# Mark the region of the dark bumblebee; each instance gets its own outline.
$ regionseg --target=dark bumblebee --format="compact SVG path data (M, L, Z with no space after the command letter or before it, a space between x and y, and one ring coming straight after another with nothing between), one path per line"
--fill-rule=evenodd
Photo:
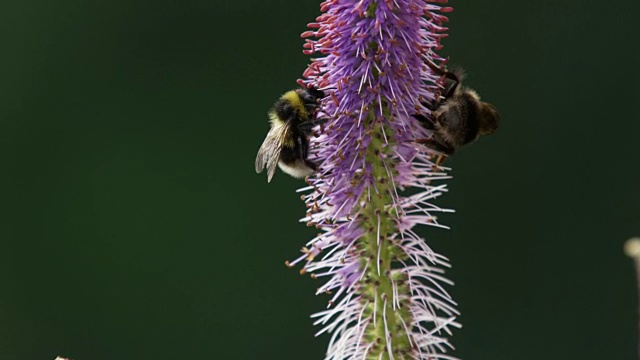
M315 119L320 99L324 98L324 93L316 88L302 88L285 92L269 111L270 123L271 127L265 139L258 152L255 163L256 172L260 174L266 167L268 180L270 182L278 165L282 171L296 178L301 178L311 174L316 170L316 165L308 159L309 138L314 127L326 121L325 119Z
M440 98L431 104L423 104L432 111L433 122L421 115L413 115L428 129L432 130L434 135L429 139L421 139L416 142L429 144L436 150L446 155L451 155L460 147L474 141L480 136L494 133L499 126L500 116L495 106L481 100L476 91L462 85L465 75L461 69L450 71L440 69L435 64L428 62L429 67L444 78L444 87Z

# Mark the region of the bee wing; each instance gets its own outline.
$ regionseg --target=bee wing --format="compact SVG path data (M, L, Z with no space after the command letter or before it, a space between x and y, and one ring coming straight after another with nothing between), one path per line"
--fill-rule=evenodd
M273 125L269 131L265 139L258 152L255 163L255 168L257 173L262 172L266 166L267 170L268 182L270 182L275 172L279 160L282 147L289 131L289 125Z

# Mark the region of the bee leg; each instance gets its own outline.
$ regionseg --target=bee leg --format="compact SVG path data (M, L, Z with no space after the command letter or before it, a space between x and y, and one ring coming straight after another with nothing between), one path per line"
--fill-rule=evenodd
M303 122L298 125L298 130L299 128L300 132L308 136L312 134L312 130L315 126L320 125L322 125L328 121L328 119L324 118L319 118L321 119L308 120Z
M435 126L433 122L429 120L426 116L419 114L414 114L413 117L419 121L424 128L430 130L434 130L435 128Z
M318 104L314 102L306 102L305 101L304 106L307 111L308 112L312 114L313 113L317 110L318 106Z
M448 155L452 155L455 151L455 149L444 141L439 141L438 139L434 138L428 138L424 139L416 139L415 142L423 144L427 144L428 146L441 153L448 156Z
M439 154L436 160L435 164L432 169L433 171L437 171L438 167L441 165L445 158L446 158L451 155L455 152L454 148L447 144L440 143L436 142L434 148L435 148L443 154Z
M326 118L318 118L314 120L311 121L316 125L320 125L325 123L330 119Z
M308 150L309 144L307 140L300 137L297 139L299 152L298 155L300 160L301 158L309 168L315 172L317 169L317 165L308 159Z
M433 170L435 170L441 165L445 158L451 155L455 152L455 149L451 146L443 141L440 141L436 139L417 139L415 142L425 144L429 147L441 153L442 154L438 154Z
M306 136L308 136L312 134L312 130L315 125L313 122L314 121L308 120L310 121L305 121L299 124L298 126L298 130L303 134Z
M315 124L320 126L320 133L324 133L325 131L324 123L325 124L330 119L326 118L318 118L320 119L315 119L314 122ZM320 135L318 134L314 135L316 136L316 137Z

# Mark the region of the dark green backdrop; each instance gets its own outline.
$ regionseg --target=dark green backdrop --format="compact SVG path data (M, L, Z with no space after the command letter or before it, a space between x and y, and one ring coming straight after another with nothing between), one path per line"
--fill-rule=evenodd
M267 129L266 110L280 93L292 87L307 63L299 35L319 12L318 1L236 1L226 0L156 1L6 0L0 3L0 268L0 360L53 359L58 353L78 360L171 359L322 359L328 337L314 338L309 314L323 308L328 298L312 295L319 283L283 266L314 233L298 222L305 209L294 190L303 184L278 173L271 184L253 172L254 157ZM455 267L448 273L457 285L451 290L460 305L464 327L455 334L456 354L465 359L633 359L636 346L636 293L632 262L622 255L622 241L640 233L639 99L638 1L553 0L531 1L455 1L444 53L468 70L470 84L501 110L504 124L497 135L486 138L447 161L454 169L449 192L438 204L455 208L458 213L444 217L453 230L420 229L432 247L450 257Z

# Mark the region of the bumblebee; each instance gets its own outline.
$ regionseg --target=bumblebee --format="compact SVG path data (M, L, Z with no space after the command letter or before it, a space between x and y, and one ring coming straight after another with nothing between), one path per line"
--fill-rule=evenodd
M462 85L465 75L463 70L457 69L452 71L442 70L432 63L426 62L431 69L442 77L444 82L441 96L433 103L423 104L432 111L433 122L421 115L414 115L426 128L433 131L433 137L429 139L420 139L416 142L429 144L436 150L448 156L453 154L458 148L474 141L481 135L493 134L499 126L500 115L494 105L481 101L477 92L472 89ZM443 159L439 158L438 163Z
M317 168L316 164L307 159L309 147L309 139L315 126L324 123L327 119L315 119L320 99L324 98L324 93L316 88L309 88L305 87L287 92L281 96L268 113L271 127L258 152L255 163L256 172L260 174L266 167L268 183L270 182L278 165L282 171L296 178L301 178L312 174Z

